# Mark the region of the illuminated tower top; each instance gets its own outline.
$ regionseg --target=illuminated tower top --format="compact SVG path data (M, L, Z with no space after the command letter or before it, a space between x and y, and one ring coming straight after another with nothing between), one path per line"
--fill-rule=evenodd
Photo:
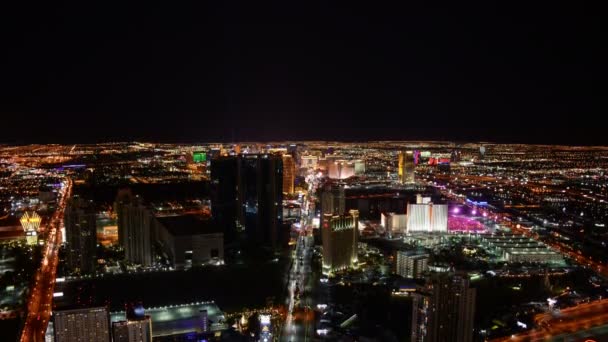
M26 211L24 215L21 217L20 222L25 232L26 231L38 231L41 221L41 217L34 211L31 212L31 214Z

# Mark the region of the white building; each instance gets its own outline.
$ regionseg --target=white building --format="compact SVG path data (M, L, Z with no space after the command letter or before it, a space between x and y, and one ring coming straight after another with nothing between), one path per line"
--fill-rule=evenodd
M381 225L385 228L387 233L390 235L397 233L405 233L407 229L407 214L385 213L381 213Z
M424 252L408 251L398 251L396 261L396 273L401 276L407 278L421 278L424 272L426 272L428 268L428 264L429 254Z
M434 204L430 202L426 204L408 204L407 211L407 233L418 232L447 232L448 214L448 208L447 204Z

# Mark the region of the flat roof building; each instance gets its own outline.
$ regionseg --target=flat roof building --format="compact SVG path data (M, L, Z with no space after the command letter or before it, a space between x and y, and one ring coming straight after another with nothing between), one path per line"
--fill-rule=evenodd
M113 342L152 342L152 328L151 319L148 315L143 318L136 320L129 320L113 322L112 325L112 330Z
M53 315L53 323L55 342L110 342L110 337L109 316L106 307L95 307L91 308L54 310Z
M156 218L157 222L156 227L158 241L161 243L163 251L167 254L173 266L177 268L186 268L194 265L213 264L223 264L224 256L223 245L224 245L222 229L211 219L194 215L180 215L178 216L162 216Z
M396 264L396 273L401 276L407 278L421 278L428 268L429 254L425 252L419 251L397 251Z

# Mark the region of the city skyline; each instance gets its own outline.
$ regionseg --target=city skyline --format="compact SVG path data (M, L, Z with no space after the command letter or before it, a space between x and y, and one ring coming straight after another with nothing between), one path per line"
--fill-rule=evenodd
M9 2L0 11L0 216L0 335L3 341L38 342L84 342L243 341L256 342L347 341L486 342L565 340L608 341L608 135L602 120L608 110L605 89L608 31L603 8L586 3L466 3L244 2L227 0L218 2L41 3Z
M286 141L213 144L124 143L0 146L0 280L9 286L0 288L0 331L24 342L55 337L74 341L86 333L131 341L162 337L216 340L251 337L257 341L296 341L385 336L394 340L449 341L453 335L460 341L521 341L540 336L608 336L606 247L608 219L608 147L586 147L404 141L379 141L363 143ZM77 308L73 315L61 320L62 313ZM89 312L100 309L94 321Z

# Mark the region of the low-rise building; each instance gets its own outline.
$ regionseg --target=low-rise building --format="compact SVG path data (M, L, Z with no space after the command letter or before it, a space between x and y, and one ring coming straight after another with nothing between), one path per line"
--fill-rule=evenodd
M525 262L548 263L563 263L563 256L549 248L545 244L521 235L507 234L500 235L482 235L481 238L482 245L501 260L509 262Z
M396 273L401 276L407 278L421 278L423 274L427 271L428 265L429 254L425 252L419 251L398 251L396 259Z
M181 215L173 216L157 217L157 238L162 248L174 267L179 268L186 268L194 265L213 264L223 264L224 257L223 244L223 234L220 227L211 219L195 215Z

